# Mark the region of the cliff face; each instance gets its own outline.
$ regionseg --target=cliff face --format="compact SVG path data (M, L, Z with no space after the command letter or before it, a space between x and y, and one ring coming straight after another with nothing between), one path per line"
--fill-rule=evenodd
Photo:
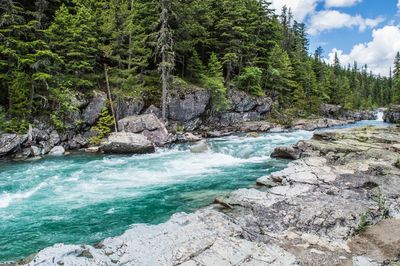
M400 128L367 128L317 133L312 140L299 143L290 148L290 152L295 152L298 159L289 164L288 168L258 180L259 188L243 189L232 192L229 197L215 199L216 204L191 214L176 214L166 223L154 226L138 225L127 231L123 235L106 239L95 247L87 245L65 245L61 244L42 250L30 261L29 265L219 265L349 265L377 265L381 263L398 262L398 245L400 238L400 201Z
M395 123L400 123L400 105L395 105L386 110L384 115L384 119L386 122Z
M97 135L93 128L99 120L103 108L107 106L107 97L104 92L94 91L91 98L87 99L82 96L72 96L75 108L63 121L64 129L58 129L53 126L46 117L37 117L33 122L32 127L26 135L6 134L0 135L0 157L9 156L19 160L48 154L53 147L62 147L66 150L74 150L89 147L91 138ZM183 92L171 90L168 97L169 129L181 128L185 131L193 131L202 128L218 128L240 124L247 121L260 121L272 109L272 100L267 97L255 97L233 88L229 94L230 108L223 112L212 112L211 95L207 89L197 88ZM126 98L117 98L114 103L117 121L121 131L142 134L158 147L175 141L174 136L170 137L165 126L159 119L161 111L153 105L147 107L142 99ZM125 128L127 123L133 124L135 128ZM154 123L158 124L155 129Z

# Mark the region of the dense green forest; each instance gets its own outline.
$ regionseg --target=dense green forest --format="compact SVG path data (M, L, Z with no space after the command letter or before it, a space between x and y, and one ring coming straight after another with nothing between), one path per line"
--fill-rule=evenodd
M396 58L393 77L374 76L367 70L367 66L357 66L356 61L353 66L342 67L337 57L333 66L323 60L323 52L320 47L314 53L310 53L305 24L293 20L290 10L284 8L281 15L277 17L266 0L45 0L28 1L1 0L0 40L0 123L10 131L20 131L26 129L32 118L39 115L47 115L55 126L62 128L64 116L76 107L72 95L90 95L93 90L110 88L114 97L139 97L160 107L164 106L168 90L172 87L184 89L184 84L195 84L211 90L215 112L222 111L229 103L226 98L227 90L233 86L255 95L266 95L275 100L278 109L295 116L304 116L317 112L322 102L342 105L349 109L369 108L388 105L400 99L400 54ZM162 108L165 117L167 110Z

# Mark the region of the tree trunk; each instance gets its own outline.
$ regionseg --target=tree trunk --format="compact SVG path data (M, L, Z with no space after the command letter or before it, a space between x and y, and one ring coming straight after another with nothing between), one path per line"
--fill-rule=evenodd
M107 90L108 97L110 102L110 106L114 122L115 133L116 132L118 132L118 125L116 119L116 115L114 109L112 98L111 90L109 82L108 72L108 68L107 64L104 63L104 69L106 82Z
M129 32L129 52L128 67L129 71L131 69L132 55L132 30L130 27ZM133 0L131 0L131 4L130 9L132 13L133 7ZM133 23L131 20L130 23Z
M172 36L172 32L169 26L169 4L168 0L160 0L160 20L161 24L158 39L158 44L157 46L158 54L161 55L161 62L159 65L159 69L161 73L162 93L162 118L166 123L168 118L167 109L167 101L169 85L170 77L170 73L174 65L173 41Z

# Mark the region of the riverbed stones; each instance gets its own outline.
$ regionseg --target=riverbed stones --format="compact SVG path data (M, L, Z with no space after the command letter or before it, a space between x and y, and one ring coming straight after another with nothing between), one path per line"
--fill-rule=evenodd
M153 143L144 136L140 134L136 134L128 132L120 132L116 133L111 133L105 141L101 145L100 150L108 154L140 154L153 153L155 150Z

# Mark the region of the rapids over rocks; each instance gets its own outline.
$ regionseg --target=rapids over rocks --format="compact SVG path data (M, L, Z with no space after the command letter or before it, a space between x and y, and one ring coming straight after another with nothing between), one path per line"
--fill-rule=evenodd
M209 140L210 150L204 153L191 153L188 144L175 145L172 149L159 149L154 155L116 156L77 154L64 157L50 157L39 161L11 162L0 162L0 252L0 262L14 261L25 257L55 243L83 243L94 244L107 237L121 234L133 224L145 223L156 224L166 221L175 212L192 212L211 203L216 196L223 196L236 189L250 187L254 185L257 178L281 170L287 166L288 161L272 159L270 155L275 147L294 144L300 140L310 140L313 132L297 131L289 133L277 133L263 134L255 138L239 135ZM346 127L356 127L370 124L385 125L382 121L363 121Z

